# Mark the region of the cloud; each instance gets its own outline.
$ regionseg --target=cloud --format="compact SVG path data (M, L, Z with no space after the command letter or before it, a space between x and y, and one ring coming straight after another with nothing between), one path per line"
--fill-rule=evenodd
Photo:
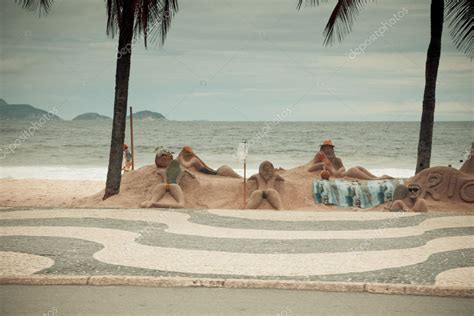
M36 64L37 60L35 58L31 57L11 57L7 58L1 58L0 61L0 73L5 74L19 73L18 72L26 71L31 67Z

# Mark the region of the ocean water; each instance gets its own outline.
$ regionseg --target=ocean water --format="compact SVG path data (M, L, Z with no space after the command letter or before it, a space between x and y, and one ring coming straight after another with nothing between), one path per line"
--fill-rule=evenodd
M207 164L215 168L227 164L241 172L243 167L236 155L238 145L244 138L249 142L248 167L250 173L255 171L262 160L271 160L276 167L291 168L310 161L323 140L329 138L333 140L337 156L341 157L347 168L358 165L366 167L377 175L386 174L401 177L408 177L414 175L419 127L419 122L267 122L135 121L134 132L136 167L154 163L154 148L163 145L178 153L182 145L190 145ZM0 121L0 178L92 179L105 180L112 122L108 121L50 121L32 128L34 122ZM458 168L469 152L474 133L474 122L435 122L432 159L432 165L451 165ZM127 125L126 141L129 145L129 129Z

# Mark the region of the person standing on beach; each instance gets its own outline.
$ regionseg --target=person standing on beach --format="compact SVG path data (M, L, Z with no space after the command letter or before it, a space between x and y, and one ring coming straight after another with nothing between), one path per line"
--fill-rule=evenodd
M130 171L132 164L132 156L129 149L127 144L124 144L123 147L123 155L124 153L122 169L125 173L126 172Z
M392 179L392 177L386 176L378 177L374 175L364 168L359 166L351 168L346 171L344 166L342 160L335 155L334 148L335 147L330 139L326 139L320 146L320 151L317 153L312 161L312 164L308 171L313 172L313 171L326 170L329 172L332 177L340 178L347 177L366 180Z

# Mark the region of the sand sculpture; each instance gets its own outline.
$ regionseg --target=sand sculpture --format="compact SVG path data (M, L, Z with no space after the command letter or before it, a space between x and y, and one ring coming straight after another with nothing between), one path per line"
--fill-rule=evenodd
M403 185L399 185L396 189L394 195L395 201L387 208L391 211L418 212L427 212L428 208L426 202L422 197L422 191L421 186L415 183L413 183L406 187Z
M167 150L162 146L155 148L156 155L155 158L155 164L157 168L166 168L173 159L173 155L174 153Z
M211 175L217 175L229 177L240 178L240 176L230 167L226 165L222 166L216 170L213 169L206 165L194 152L190 146L184 146L179 155L178 158L182 166L186 168L192 169L198 172Z
M178 160L168 161L166 168L160 168L157 172L161 179L161 183L157 184L153 189L151 193L151 200L140 203L140 207L145 208L150 208L154 207L161 208L183 208L185 203L184 194L179 184L184 175L188 175L195 179L195 175L186 170L182 170ZM163 203L159 201L162 200L166 193L168 193L175 199L176 203ZM161 165L165 164L164 160L162 163Z
M410 182L419 184L423 189L423 198L438 201L451 202L474 203L474 175L460 171L451 167L440 166L426 169L422 171L412 178Z
M323 171L329 171L330 176L338 178L347 177L366 180L392 179L392 177L386 176L378 177L370 173L367 169L358 166L346 170L341 159L336 156L334 150L334 146L331 140L324 140L323 144L320 145L320 151L317 153L312 161L312 164L308 171L313 172L322 170L322 175L326 176Z
M474 175L474 161L473 157L474 153L474 143L472 143L471 148L471 150L466 161L464 163L459 170L464 173Z
M275 209L280 210L284 207L279 193L276 189L276 182L285 180L279 175L275 173L274 165L269 161L265 161L260 164L259 169L259 173L252 176L247 181L256 181L257 189L251 193L247 206L248 209L256 209L260 206L265 198L271 206Z

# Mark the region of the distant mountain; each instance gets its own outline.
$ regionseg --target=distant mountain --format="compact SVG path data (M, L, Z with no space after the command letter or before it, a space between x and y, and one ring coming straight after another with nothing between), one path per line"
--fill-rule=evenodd
M150 111L144 110L146 111L141 111L134 113L133 114L133 119L136 120L166 120L166 118L160 113ZM129 116L126 117L129 118Z
M74 118L73 121L76 120L111 120L111 118L107 116L101 115L97 113L86 113L79 115Z
M4 99L0 99L0 120L33 120L37 119L44 118L52 120L61 120L61 118L57 116L52 112L45 111L34 107L28 104L8 104Z

